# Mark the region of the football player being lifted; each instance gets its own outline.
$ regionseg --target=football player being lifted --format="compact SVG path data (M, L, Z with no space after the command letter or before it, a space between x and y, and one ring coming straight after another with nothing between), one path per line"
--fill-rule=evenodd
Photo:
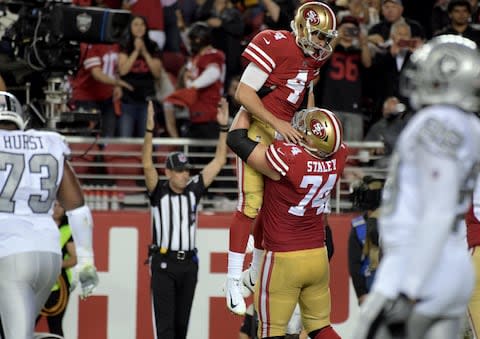
M244 110L251 114L253 120L248 132L248 138L269 146L275 138L283 138L286 142L298 143L304 136L290 124L293 116L299 108L308 92L309 106L313 106L313 85L318 77L320 68L332 52L331 42L337 37L335 13L325 4L320 2L307 2L299 7L292 23L292 32L281 30L264 30L255 36L242 54L249 62L242 76L235 96L242 106L239 110ZM237 211L234 215L230 228L227 281L225 290L227 307L234 313L241 315L245 314L246 308L244 297L247 293L241 293L253 289L263 254L261 228L254 226L254 221L262 204L264 184L263 175L237 158L238 187L239 191ZM252 264L242 279L242 273L246 247L252 228L255 241ZM248 288L244 288L242 280Z
M263 242L265 250L263 262L258 272L258 281L255 287L255 306L259 319L259 338L284 338L286 326L298 302L303 326L311 339L336 339L340 338L330 324L330 314L329 265L325 237L324 214L328 209L331 194L344 169L348 149L342 142L342 127L337 117L329 110L313 107L296 112L291 126L304 136L298 145L276 139L269 146L250 139L247 135L250 116L246 111L240 111L237 115L227 140L229 146L242 160L265 176L265 199L256 221L263 230Z

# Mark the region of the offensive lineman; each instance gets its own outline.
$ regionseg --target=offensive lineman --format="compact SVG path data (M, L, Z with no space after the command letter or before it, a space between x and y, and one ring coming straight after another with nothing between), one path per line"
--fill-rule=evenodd
M325 4L320 2L307 2L298 8L297 13L292 23L292 32L280 30L264 30L255 36L242 54L249 62L241 78L235 97L243 106L254 118L248 134L249 138L268 146L279 134L287 141L297 143L303 136L291 126L291 119L300 106L308 87L311 89L319 74L319 69L332 52L331 42L337 37L335 13ZM237 165L239 192L237 211L234 216L230 228L227 281L226 286L226 303L229 310L240 315L245 314L246 306L241 291L241 277L248 238L254 220L262 204L263 196L263 176L248 165L238 160ZM263 251L261 229L255 227L254 234L255 244L252 265L248 275L244 278L244 282L251 290L255 283ZM313 93L309 93L309 102L313 104Z
M288 322L298 301L303 324L310 338L315 339L336 339L340 338L330 324L329 266L325 238L324 214L329 202L331 192L342 174L348 152L346 147L342 142L342 127L337 117L330 111L314 107L296 112L291 125L305 137L298 145L275 139L270 146L252 140L246 135L250 117L246 111L239 111L227 139L229 147L244 161L265 176L265 195L270 198L265 200L257 218L263 230L265 253L255 290L255 308L258 312L259 324L259 337L275 339L284 337Z
M392 161L383 196L381 215L379 219L379 230L383 254L371 292L361 307L356 333L356 338L386 338L399 336L410 339L446 339L459 338L463 319L474 283L474 272L465 241L464 215L468 208L479 172L480 156L480 122L476 114L480 106L480 55L474 42L460 36L444 35L433 39L413 53L408 67L402 72L401 89L410 100L412 107L418 111L400 135Z
M32 130L24 131L23 111L19 101L10 93L0 91L0 276L0 313L5 339L33 339L35 320L46 301L60 273L62 261L58 228L52 217L53 205L56 198L66 210L76 245L81 293L82 298L89 296L98 284L98 278L93 261L92 232L93 224L90 209L85 205L81 188L74 172L66 159L70 152L62 137L54 132L38 131Z

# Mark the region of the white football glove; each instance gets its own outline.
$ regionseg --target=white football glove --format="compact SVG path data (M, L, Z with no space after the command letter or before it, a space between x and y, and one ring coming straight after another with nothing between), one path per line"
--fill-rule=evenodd
M99 280L95 266L94 267L93 255L92 251L80 248L77 249L78 264L77 262L78 278L81 288L80 295L81 299L84 299L91 295L98 284Z

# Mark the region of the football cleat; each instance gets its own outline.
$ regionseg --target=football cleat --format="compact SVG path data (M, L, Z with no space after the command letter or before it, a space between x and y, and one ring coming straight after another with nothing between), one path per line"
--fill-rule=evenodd
M246 312L246 304L241 292L241 283L240 279L227 278L225 290L227 307L232 313L243 316Z

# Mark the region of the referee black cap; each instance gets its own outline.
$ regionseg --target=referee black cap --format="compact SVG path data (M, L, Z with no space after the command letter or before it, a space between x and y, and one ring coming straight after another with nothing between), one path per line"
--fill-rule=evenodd
M187 156L184 153L180 152L173 152L168 155L166 162L166 168L175 171L181 171L191 169L192 167L188 160Z

